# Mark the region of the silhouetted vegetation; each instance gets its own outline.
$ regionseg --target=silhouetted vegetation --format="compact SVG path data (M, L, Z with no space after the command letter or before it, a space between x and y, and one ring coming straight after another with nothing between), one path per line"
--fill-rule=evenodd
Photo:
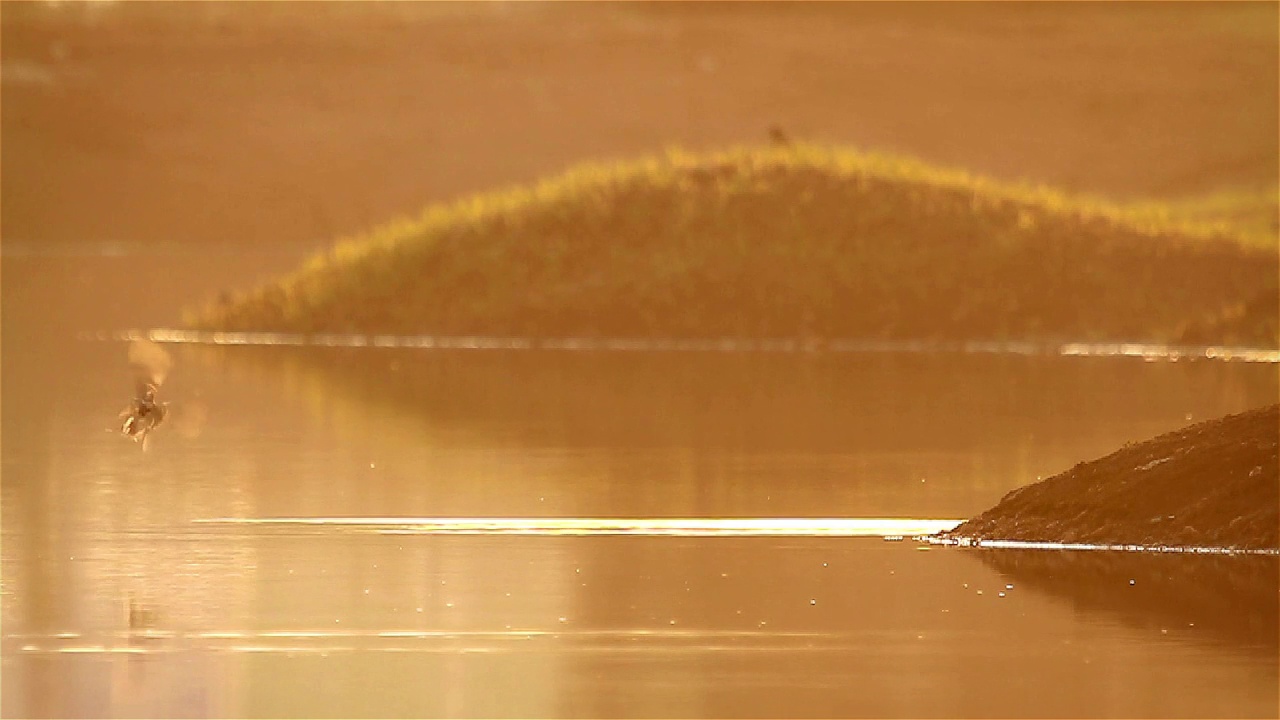
M909 160L805 145L693 155L676 152L628 163L583 165L538 184L468 198L339 242L290 276L188 313L189 324L209 329L453 334L1025 339L1201 341L1276 346L1276 272L1275 237L1246 223L1206 221L1214 215L1202 205L1117 205L1036 187L1006 184ZM1234 214L1249 202L1225 202Z

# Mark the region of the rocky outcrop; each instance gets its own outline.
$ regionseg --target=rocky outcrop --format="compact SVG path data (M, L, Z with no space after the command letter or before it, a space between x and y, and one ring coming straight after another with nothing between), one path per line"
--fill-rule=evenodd
M1010 492L994 507L941 536L956 539L1128 545L1230 548L1255 550L1280 548L1280 405L1273 405L1183 428L1140 443L1128 445L1101 459L1085 462L1048 479Z

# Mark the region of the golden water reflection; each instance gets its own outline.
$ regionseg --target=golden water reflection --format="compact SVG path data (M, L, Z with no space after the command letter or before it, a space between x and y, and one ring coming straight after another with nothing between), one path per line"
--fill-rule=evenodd
M53 633L6 628L6 702L54 716L94 714L93 708L172 716L377 715L616 715L643 707L643 715L752 716L792 713L885 716L1031 714L1048 706L1073 715L1196 714L1223 707L1244 714L1268 711L1274 701L1274 653L1259 652L1257 634L1245 639L1151 618L1133 625L1113 622L1116 612L1146 613L1118 592L1107 603L1063 605L1061 596L1028 577L991 568L976 552L948 547L920 553L913 543L887 543L875 538L781 537L414 535L279 533L252 524L195 533L214 554L251 546L258 564L247 570L207 568L211 580L253 588L247 605L187 616L180 578L156 579L148 598L158 620L152 628L130 629L124 621L96 625L73 613L52 619ZM1247 594L1230 594L1234 615L1258 618L1267 608L1240 602ZM1213 692L1187 692L1182 685L1205 683ZM36 697L53 678L59 694Z
M915 528L855 525L873 518L959 519L985 508L1013 487L1188 421L1237 411L1274 398L1278 379L1270 366L1208 362L1150 363L1130 358L824 353L631 353L389 348L175 348L167 400L203 399L209 419L198 438L158 433L149 453L121 438L111 425L132 388L123 343L77 341L5 306L2 516L3 716L708 716L1277 715L1275 661L1243 635L1129 621L1163 612L1120 592L1085 601L959 548L930 548L874 537ZM1270 607L1245 591L1227 608L1195 610L1255 617ZM1164 574L1194 580L1206 578L1174 557Z

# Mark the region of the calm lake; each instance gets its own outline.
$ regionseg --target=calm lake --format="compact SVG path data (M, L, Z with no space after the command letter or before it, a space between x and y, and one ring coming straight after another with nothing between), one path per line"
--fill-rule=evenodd
M169 253L108 255L4 256L1 713L7 717L845 717L1275 717L1280 714L1280 558L974 549L887 542L881 536L919 520L957 520L986 509L1011 489L1166 430L1277 400L1275 364L957 353L506 350L165 345L175 362L162 390L174 413L146 451L119 435L116 416L133 393L123 341L85 339L81 332L176 324L176 309L256 269L284 269L295 256Z

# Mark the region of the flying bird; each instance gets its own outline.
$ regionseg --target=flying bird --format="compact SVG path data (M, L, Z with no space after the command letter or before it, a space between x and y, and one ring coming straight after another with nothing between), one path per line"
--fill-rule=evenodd
M135 340L130 343L128 352L130 365L135 378L135 395L131 402L118 416L123 419L121 433L142 444L144 452L148 449L150 433L161 424L169 413L169 403L158 401L157 394L172 364L169 353L155 343L148 340Z

